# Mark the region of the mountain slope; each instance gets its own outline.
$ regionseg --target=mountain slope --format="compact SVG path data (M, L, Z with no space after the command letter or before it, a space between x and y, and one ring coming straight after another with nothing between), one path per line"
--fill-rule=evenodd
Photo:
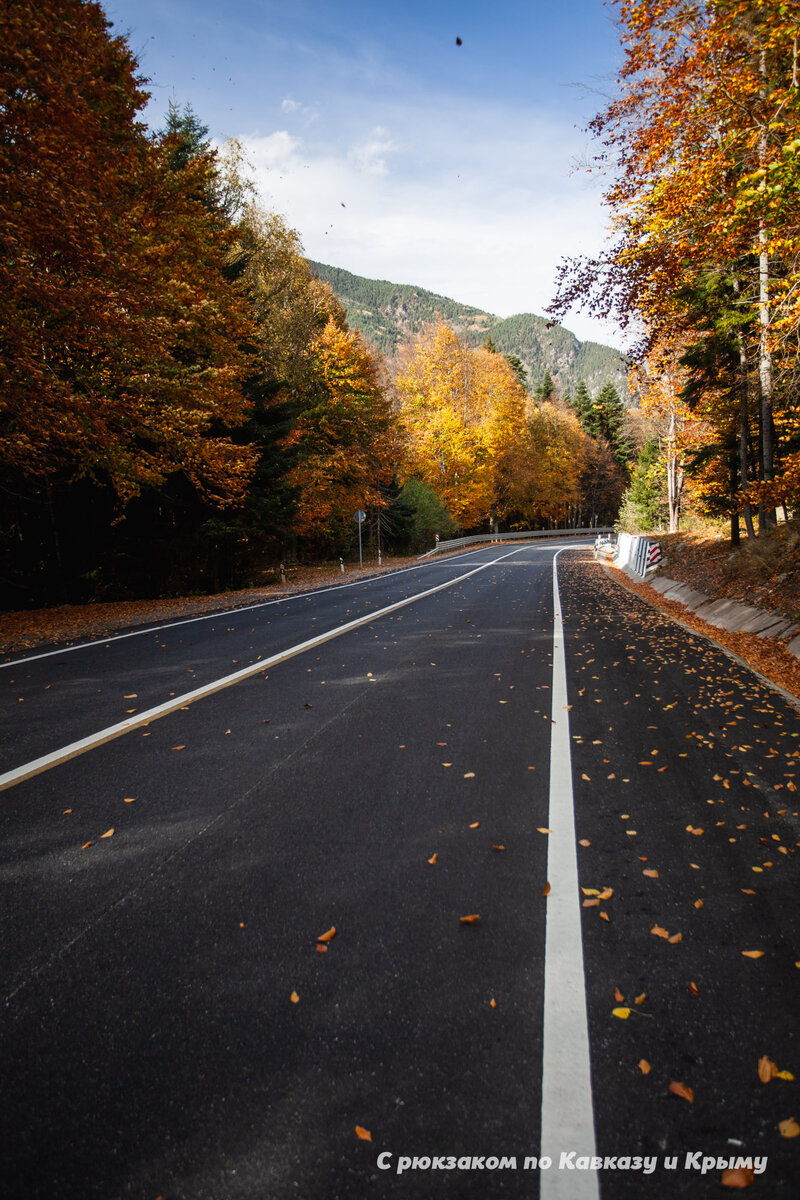
M627 396L626 380L627 368L624 356L611 347L592 342L581 342L569 331L558 325L550 327L546 319L531 313L518 314L505 319L415 286L365 278L341 269L309 260L309 265L316 276L329 283L346 310L349 324L356 328L384 354L392 356L399 345L411 340L428 323L441 317L471 344L481 345L489 333L501 353L517 355L526 367L531 387L537 386L548 370L559 390L573 392L582 379L593 393L609 381L613 382L623 396Z

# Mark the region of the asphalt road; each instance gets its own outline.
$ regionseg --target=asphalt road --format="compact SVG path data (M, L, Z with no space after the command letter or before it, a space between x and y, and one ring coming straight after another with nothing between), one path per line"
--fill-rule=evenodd
M800 923L798 896L798 711L719 650L621 589L584 547L558 555L559 615L553 605L553 545L494 546L375 580L3 665L2 832L2 1194L12 1200L289 1200L424 1200L503 1196L566 1200L720 1196L720 1168L702 1170L703 1159L758 1158L753 1195L793 1199L800 1189L800 1138L781 1137L779 1122L800 1117ZM598 1171L574 1169L593 1131L595 1156L615 1161ZM253 674L189 703L184 696L251 667ZM798 1079L759 1080L762 1055ZM55 752L55 765L27 777L25 766ZM530 1162L549 1149L556 1161L541 1171ZM75 756L75 742L97 735L97 745ZM123 720L135 723L124 735L102 740ZM635 1167L637 1157L655 1160L651 1174Z

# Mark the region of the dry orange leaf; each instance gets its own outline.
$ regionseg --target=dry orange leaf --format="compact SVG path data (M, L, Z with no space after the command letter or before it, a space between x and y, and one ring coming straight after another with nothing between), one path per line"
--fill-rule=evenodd
M470 924L474 924L480 921L480 914L471 914L469 915L463 916L459 919L461 923Z
M364 1128L356 1124L355 1129L356 1134L359 1139L371 1142L372 1138L371 1132Z
M694 902L694 906L697 910L698 909L702 908L704 903L702 899L699 899Z
M126 803L132 803L136 802L135 798L124 798L123 802Z
M129 694L124 696L123 698L126 699L137 698L138 694L134 693L133 694Z
M475 777L475 773L473 772L466 772L463 777L466 779Z
M688 988L692 995L699 996L699 990L695 982L691 982L688 984Z
M599 898L602 900L610 899L613 895L613 889L606 887L599 893Z
M742 955L751 958L756 959L764 956L765 952L760 950L751 950L747 951L741 951Z
M551 889L551 885L549 881L545 884L545 887L542 892L542 896L546 896L550 893Z
M434 853L431 858L428 859L427 862L432 865L436 864L438 856L437 853Z
M316 948L317 952L322 953L327 953L328 949L327 944L317 943Z
M81 849L89 848L92 844L92 840L88 841L82 845Z
M693 1089L682 1083L674 1081L670 1083L669 1088L670 1092L690 1102L693 1102L694 1096Z
M612 1010L612 1014L620 1019L626 1019L630 1016L631 1010L629 1007L617 1007Z
M651 930L651 934L652 934L661 938L668 939L669 935L668 931L659 925L655 925Z
M767 1056L765 1055L758 1060L758 1076L762 1083L768 1083L777 1075L778 1071L776 1064Z
M591 842L587 839L580 839L578 844L584 847L587 847L591 845Z
M496 1000L492 998L489 1003L492 1008L496 1008L497 1007Z
M541 827L537 827L537 831L543 834L548 834L552 831L551 830L550 828Z
M336 927L333 926L315 940L319 943L329 943L336 935Z
M290 995L290 1000L293 1004L297 1004L299 1001L299 996L296 991L292 991Z
M642 1004L646 998L646 993L642 993L636 997L634 1002L637 1006Z
M185 744L181 745L177 745L172 747L171 749L176 750L181 750L185 748Z
M682 933L678 932L667 939L670 944L676 944L682 942Z
M104 839L112 837L115 831L113 827L108 829L105 833L101 835L101 839Z
M506 847L502 844L493 844L492 849L496 851L505 851Z
M794 1138L800 1135L800 1126L794 1118L789 1118L779 1123L779 1130L783 1138Z
M651 878L658 878L659 874L658 870L654 869L644 869L642 873L645 876Z
M600 902L599 898L590 898L584 899L582 903L582 907L588 907L599 906Z
M686 827L686 830L696 836L701 836L704 832L703 828L697 828L690 825Z
M604 921L610 922L610 919L608 915L605 911L601 911L599 915L601 919L606 920Z
M649 1074L651 1070L651 1065L646 1059L641 1059L637 1065L642 1074Z
M481 822L474 822L469 825L469 828L475 828L479 827L480 823Z
M62 810L62 815L64 815L72 813L74 811L70 808L68 809Z
M624 1000L624 995L619 988L614 988L614 998L618 1003L622 1003Z
M745 1167L740 1167L736 1168L729 1168L723 1171L720 1180L721 1185L733 1189L738 1189L742 1190L749 1187L753 1184L755 1177L755 1173L753 1169Z

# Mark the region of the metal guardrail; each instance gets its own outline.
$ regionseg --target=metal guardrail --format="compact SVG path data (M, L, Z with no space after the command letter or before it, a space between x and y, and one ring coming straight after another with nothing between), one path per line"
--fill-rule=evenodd
M487 533L463 537L440 542L432 549L424 554L418 556L418 560L430 557L440 551L455 549L465 546L480 543L500 543L513 540L534 539L557 537L562 537L566 535L579 536L594 536L613 533L613 527L582 527L545 530L535 530L494 533Z

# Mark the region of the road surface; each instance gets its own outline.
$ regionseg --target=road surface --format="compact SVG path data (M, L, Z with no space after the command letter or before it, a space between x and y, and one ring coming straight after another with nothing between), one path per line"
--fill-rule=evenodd
M574 1200L719 1196L722 1167L749 1156L757 1168L752 1195L794 1198L800 1187L800 1138L781 1136L780 1123L800 1116L798 845L799 712L742 666L618 586L583 544L493 545L380 578L62 650L24 653L0 667L4 735L2 750L3 1194L13 1200L289 1200L371 1200L508 1197ZM758 1078L764 1056L790 1078Z

